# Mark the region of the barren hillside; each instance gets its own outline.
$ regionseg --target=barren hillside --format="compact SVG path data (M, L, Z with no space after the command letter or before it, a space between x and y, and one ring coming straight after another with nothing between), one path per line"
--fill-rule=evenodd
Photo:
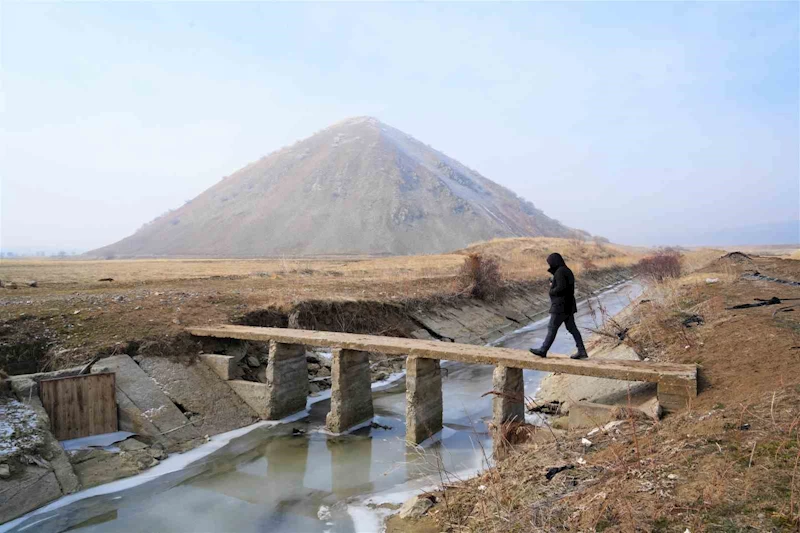
M367 116L342 121L304 140L261 159L232 174L180 208L149 223L131 236L88 254L99 257L167 257L171 256L256 257L280 255L437 253L461 248L474 242L500 237L539 236L567 237L579 233L546 216L531 203L406 134Z

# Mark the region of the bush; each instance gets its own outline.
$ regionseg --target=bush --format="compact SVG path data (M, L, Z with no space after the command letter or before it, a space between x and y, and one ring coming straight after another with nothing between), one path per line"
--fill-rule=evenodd
M634 269L637 274L651 279L657 282L660 282L668 278L676 278L680 276L682 259L680 252L670 249L660 250L660 251L653 255L645 257L637 263Z
M462 292L468 292L471 296L483 300L491 300L500 296L502 293L504 285L498 262L493 258L484 257L480 254L474 253L467 256L459 272L459 278L460 288Z

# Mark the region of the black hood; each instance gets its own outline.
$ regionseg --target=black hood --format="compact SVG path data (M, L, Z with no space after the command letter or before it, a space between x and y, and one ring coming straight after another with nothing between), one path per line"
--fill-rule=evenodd
M548 272L553 273L561 266L566 266L565 262L562 256L558 253L552 253L546 259L549 266Z

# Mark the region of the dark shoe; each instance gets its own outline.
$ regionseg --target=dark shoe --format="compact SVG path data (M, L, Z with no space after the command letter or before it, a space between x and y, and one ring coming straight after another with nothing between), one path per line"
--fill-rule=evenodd
M569 357L572 359L577 359L575 360L582 359L588 359L588 353L579 351Z
M545 358L547 353L547 352L539 348L530 348L529 351L533 354L540 357Z

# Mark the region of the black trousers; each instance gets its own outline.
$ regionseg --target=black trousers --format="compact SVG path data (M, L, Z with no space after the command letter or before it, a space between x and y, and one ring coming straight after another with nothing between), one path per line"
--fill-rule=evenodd
M574 314L567 314L551 313L548 328L548 332L545 340L541 348L545 352L549 350L555 339L558 330L562 324L565 324L567 329L573 336L579 352L585 353L585 349L581 335L575 323Z

